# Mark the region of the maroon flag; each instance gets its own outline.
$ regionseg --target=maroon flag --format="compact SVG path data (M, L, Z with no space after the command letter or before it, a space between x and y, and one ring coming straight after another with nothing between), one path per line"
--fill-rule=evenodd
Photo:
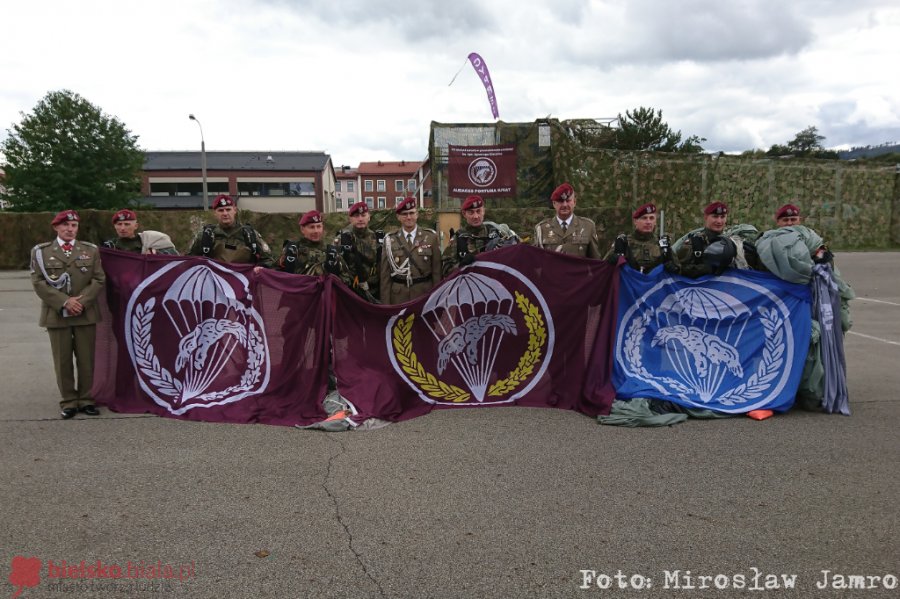
M351 291L335 286L334 357L339 393L354 405L357 420L373 417L401 421L435 409L514 405L571 409L593 416L607 413L615 396L611 376L618 280L615 267L601 261L578 258L520 245L478 255L476 262L445 281L427 296L399 306L372 306L361 301Z
M251 265L224 264L200 258L137 255L103 249L101 254L108 281L104 319L98 329L93 395L98 402L117 412L140 413L214 422L256 422L287 425L310 423L326 417L320 403L327 386L330 281L319 277L298 276L266 270L257 273Z
M516 193L516 150L514 145L482 146L457 146L451 145L447 148L449 153L448 186L450 195L463 197L474 194L484 197L514 197Z

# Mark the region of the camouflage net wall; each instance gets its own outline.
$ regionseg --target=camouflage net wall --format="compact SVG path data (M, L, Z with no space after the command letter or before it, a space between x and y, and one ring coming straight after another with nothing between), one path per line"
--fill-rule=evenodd
M618 231L629 231L631 210L649 200L665 211L665 231L675 237L702 225L702 208L711 201L722 200L730 206L729 224L749 223L764 231L773 226L773 215L777 207L789 202L799 204L807 222L835 248L889 248L900 243L900 178L895 167L839 161L758 159L735 156L619 152L602 148L612 130L591 120L560 121L552 119L528 124L453 125L432 123L431 155L441 157L433 162L434 199L438 209L458 209L459 200L447 198L446 169L446 145L517 144L519 198L487 201L489 219L506 222L518 231L531 230L537 216L550 214L548 198L557 183L571 181L578 194L577 213L595 218L604 244ZM506 208L530 208L527 220L513 211L505 221Z

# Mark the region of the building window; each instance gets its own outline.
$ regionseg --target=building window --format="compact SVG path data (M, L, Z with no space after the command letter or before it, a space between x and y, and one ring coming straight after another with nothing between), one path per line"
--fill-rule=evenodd
M407 188L410 193L415 192L417 188L417 184L415 179L409 179L408 181Z
M336 208L338 209L342 209L343 207L343 202L342 198L338 197L337 197L335 201Z
M376 191L381 192L385 192L386 190L386 181L384 180L377 180L377 187Z
M150 183L150 196L195 196L202 197L202 182L192 183L182 182L178 183L158 182ZM228 182L208 182L208 192L211 198L219 194L229 194Z
M373 181L371 180L365 180L364 183L364 190L367 192L371 192L374 190L373 187Z
M289 196L315 196L315 184L312 182L293 182L289 183L275 182L246 182L238 181L238 193L242 196L259 196L266 197Z
M379 197L378 198L378 208L382 209L386 207L386 198L382 196L381 196Z
M405 197L403 196L396 196L395 199L395 206L397 205L405 199Z
M365 200L366 203L369 208L374 208L373 198L371 197L366 197Z
M347 181L346 184L346 191L348 192L352 192L354 191L355 183L352 181Z
M336 191L339 192L341 191L341 183L343 183L339 180L336 180Z
M403 192L404 190L404 184L403 180L395 180L395 191L398 192Z

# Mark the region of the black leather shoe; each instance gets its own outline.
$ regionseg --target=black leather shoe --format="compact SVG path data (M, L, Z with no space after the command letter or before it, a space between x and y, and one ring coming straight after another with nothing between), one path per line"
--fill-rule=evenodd
M87 415L92 416L97 416L101 413L98 410L95 405L88 405L83 407L79 408L81 412Z
M62 419L71 419L77 414L78 410L75 408L63 408L60 414Z

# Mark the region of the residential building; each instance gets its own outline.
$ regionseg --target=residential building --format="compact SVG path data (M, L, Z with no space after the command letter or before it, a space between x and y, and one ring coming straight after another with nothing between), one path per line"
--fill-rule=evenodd
M400 201L408 195L413 195L420 198L420 182L417 174L421 163L402 160L398 162L381 161L373 162L361 162L358 168L359 189L358 194L372 209L379 209L392 208Z
M354 204L358 202L360 197L359 190L359 185L358 170L347 166L342 166L335 169L335 190L334 205L333 209L328 211L346 212Z

